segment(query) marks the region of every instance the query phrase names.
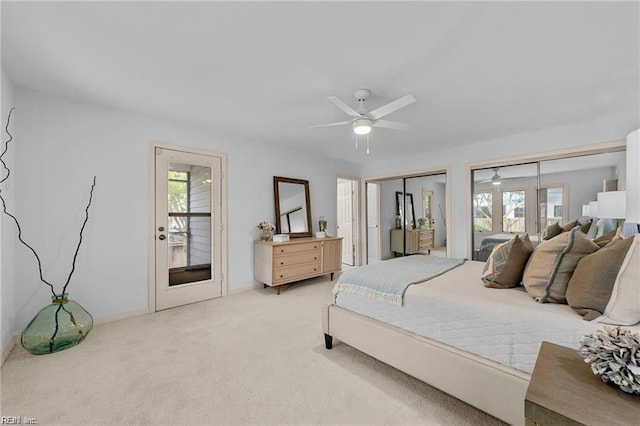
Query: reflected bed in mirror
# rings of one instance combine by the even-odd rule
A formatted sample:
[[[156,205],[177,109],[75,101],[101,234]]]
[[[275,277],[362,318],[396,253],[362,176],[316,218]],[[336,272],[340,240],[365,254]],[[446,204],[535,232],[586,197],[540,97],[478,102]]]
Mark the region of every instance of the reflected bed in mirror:
[[[276,228],[276,233],[288,234],[292,237],[310,237],[312,234],[309,189],[309,184],[308,180],[274,176],[274,189]]]

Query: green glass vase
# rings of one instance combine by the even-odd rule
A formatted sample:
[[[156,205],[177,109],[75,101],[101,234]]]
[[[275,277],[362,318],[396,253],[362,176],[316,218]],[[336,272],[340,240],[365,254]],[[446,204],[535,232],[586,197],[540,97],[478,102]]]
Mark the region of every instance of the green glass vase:
[[[93,318],[81,305],[74,301],[68,299],[68,294],[53,296],[51,304],[40,310],[23,331],[21,337],[21,344],[26,350],[35,355],[49,354],[67,349],[81,343],[86,337],[93,327]]]

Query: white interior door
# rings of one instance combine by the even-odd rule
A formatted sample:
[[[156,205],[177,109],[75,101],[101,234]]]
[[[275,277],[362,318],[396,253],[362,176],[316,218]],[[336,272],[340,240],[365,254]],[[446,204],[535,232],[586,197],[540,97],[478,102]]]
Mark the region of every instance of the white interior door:
[[[355,251],[353,233],[353,223],[354,219],[353,210],[353,198],[354,194],[352,181],[343,179],[338,179],[337,186],[337,236],[343,237],[342,244],[342,263],[353,266],[355,263]]]
[[[155,301],[156,311],[221,296],[222,292],[222,241],[221,226],[222,196],[221,171],[222,161],[220,157],[191,153],[155,147]]]

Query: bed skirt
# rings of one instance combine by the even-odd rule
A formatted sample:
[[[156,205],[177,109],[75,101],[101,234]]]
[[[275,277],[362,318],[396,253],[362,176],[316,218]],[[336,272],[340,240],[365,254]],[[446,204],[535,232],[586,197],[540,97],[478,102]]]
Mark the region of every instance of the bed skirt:
[[[489,414],[513,425],[524,425],[524,401],[530,378],[528,374],[452,347],[333,305],[325,305],[322,309],[322,324],[325,335],[330,336],[455,397]],[[330,345],[330,337],[326,343]]]

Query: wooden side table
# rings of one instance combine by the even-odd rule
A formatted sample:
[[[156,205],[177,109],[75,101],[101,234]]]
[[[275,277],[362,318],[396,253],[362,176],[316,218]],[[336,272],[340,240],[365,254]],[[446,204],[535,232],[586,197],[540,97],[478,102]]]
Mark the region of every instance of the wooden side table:
[[[547,342],[543,342],[532,374],[525,401],[525,425],[636,425],[640,424],[640,396],[627,393],[614,386],[603,383],[599,377],[593,374],[590,367],[575,350]]]

